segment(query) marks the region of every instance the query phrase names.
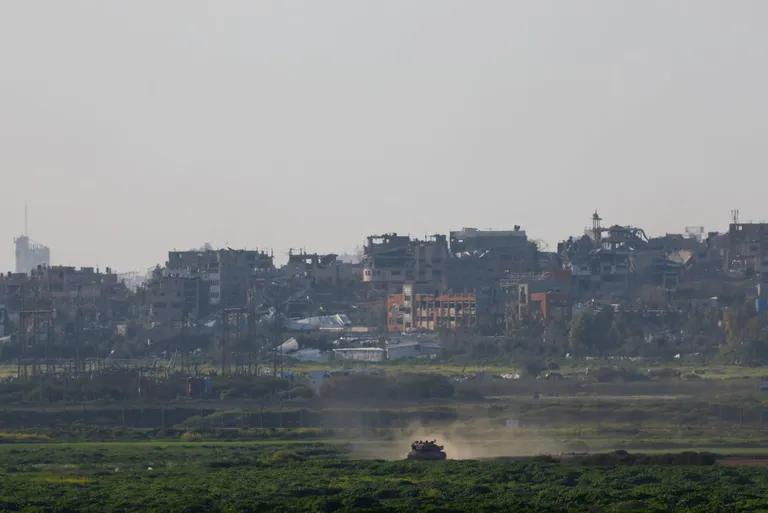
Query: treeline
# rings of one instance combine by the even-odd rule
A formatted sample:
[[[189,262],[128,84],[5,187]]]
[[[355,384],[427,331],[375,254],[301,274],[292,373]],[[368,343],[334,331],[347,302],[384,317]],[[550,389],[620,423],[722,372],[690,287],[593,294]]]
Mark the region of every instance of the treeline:
[[[523,326],[506,336],[479,336],[469,333],[444,333],[445,356],[456,360],[504,362],[509,360],[522,361],[529,359],[559,359],[567,356],[578,357],[598,357],[617,356],[671,359],[678,355],[699,355],[705,360],[746,365],[768,364],[768,313],[756,312],[753,304],[745,303],[720,311],[704,308],[681,312],[666,312],[658,315],[653,312],[615,311],[610,306],[577,314],[569,321],[555,321],[546,326],[534,325]]]

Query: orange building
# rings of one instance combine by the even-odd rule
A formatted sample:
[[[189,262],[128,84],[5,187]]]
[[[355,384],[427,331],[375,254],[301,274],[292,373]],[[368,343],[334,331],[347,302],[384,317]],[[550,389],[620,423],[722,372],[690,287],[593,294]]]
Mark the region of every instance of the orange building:
[[[530,294],[530,300],[532,307],[532,312],[546,322],[556,319],[562,320],[566,320],[570,319],[571,303],[570,298],[567,294],[556,292],[548,291],[546,292],[539,292]]]
[[[412,284],[404,284],[402,294],[393,294],[388,297],[387,308],[387,327],[390,332],[425,331],[436,331],[441,329],[452,330],[474,328],[478,325],[477,308],[477,297],[473,294],[414,294]]]

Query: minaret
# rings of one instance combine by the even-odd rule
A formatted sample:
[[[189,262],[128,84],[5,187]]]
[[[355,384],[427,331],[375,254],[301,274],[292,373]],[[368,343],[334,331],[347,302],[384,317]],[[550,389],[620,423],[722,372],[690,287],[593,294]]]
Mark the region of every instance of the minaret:
[[[596,210],[593,214],[592,218],[593,224],[593,229],[592,227],[593,234],[593,238],[595,242],[599,243],[601,239],[602,230],[601,225],[602,218],[601,218]]]

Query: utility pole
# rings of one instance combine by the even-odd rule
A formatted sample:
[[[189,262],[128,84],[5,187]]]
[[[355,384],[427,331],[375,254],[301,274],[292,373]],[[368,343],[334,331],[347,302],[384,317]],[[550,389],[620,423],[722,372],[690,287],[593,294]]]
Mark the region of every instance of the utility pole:
[[[24,287],[23,283],[19,289],[21,294],[20,303],[20,312],[17,330],[18,341],[17,356],[17,379],[21,379],[21,374],[22,360],[25,353],[26,341],[26,336],[24,323],[25,319],[23,313],[25,309]]]
[[[277,350],[278,350],[277,346],[273,346],[273,365],[272,376],[275,377],[277,376]]]
[[[223,310],[221,319],[222,323],[221,340],[221,375],[223,378],[226,374],[226,354],[228,333],[227,318],[226,311]]]
[[[181,339],[180,343],[181,363],[181,370],[182,374],[187,374],[188,363],[187,348],[186,338],[187,334],[187,324],[189,315],[185,305],[185,308],[182,314]]]

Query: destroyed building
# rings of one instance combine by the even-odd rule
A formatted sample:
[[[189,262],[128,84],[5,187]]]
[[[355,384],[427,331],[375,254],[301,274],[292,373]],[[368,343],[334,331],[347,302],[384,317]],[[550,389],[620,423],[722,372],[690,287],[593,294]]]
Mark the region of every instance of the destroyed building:
[[[725,270],[739,272],[749,275],[768,275],[768,223],[744,223],[734,222],[729,225],[727,251],[724,261]]]
[[[459,258],[476,257],[480,258],[493,259],[497,267],[501,267],[504,272],[532,272],[537,264],[537,245],[529,240],[525,231],[517,224],[513,230],[480,230],[476,228],[464,228],[459,231],[450,231],[450,248],[452,256]]]
[[[434,290],[442,290],[446,284],[446,268],[449,255],[446,235],[434,235],[424,240],[412,239],[408,236],[401,236],[394,233],[381,235],[368,236],[363,255],[363,281],[375,290],[389,293],[400,292],[404,283],[409,282]]]
[[[476,295],[467,293],[461,294],[444,294],[418,293],[413,283],[405,283],[401,294],[390,294],[387,301],[387,330],[391,332],[428,331],[468,329],[475,328],[478,324],[478,309]]]
[[[137,292],[140,306],[140,318],[151,325],[160,324],[180,325],[185,322],[197,319],[207,311],[209,296],[209,285],[199,277],[185,277],[165,274],[158,267],[153,273],[152,278],[140,287]]]
[[[582,237],[576,238],[572,237],[558,245],[558,253],[565,269],[571,271],[577,292],[585,293],[603,289],[629,293],[630,288],[645,284],[656,286],[668,291],[676,290],[684,270],[692,264],[694,255],[702,251],[703,243],[693,236],[669,235],[650,239],[641,227],[614,225],[607,228],[601,226],[601,217],[594,212],[592,229],[587,229]]]
[[[123,333],[153,330],[152,340],[178,335],[181,327],[201,336],[209,336],[223,312],[236,311],[259,329],[271,329],[273,325],[289,331],[324,332],[366,332],[374,330],[397,332],[473,331],[484,334],[525,334],[542,328],[557,330],[588,304],[637,309],[676,310],[704,302],[719,304],[717,297],[734,298],[744,293],[757,312],[766,310],[767,287],[760,277],[768,268],[768,224],[732,222],[728,234],[705,233],[703,227],[687,228],[685,233],[649,237],[641,227],[615,224],[605,227],[596,211],[590,228],[558,245],[558,252],[544,253],[519,225],[510,230],[463,229],[419,239],[390,233],[368,237],[360,264],[343,262],[334,254],[290,250],[287,263],[276,271],[271,254],[261,251],[204,248],[186,251],[170,251],[165,266],[156,268],[149,279],[134,291],[125,287],[124,278],[108,269],[103,274],[98,269],[40,265],[26,273],[0,274],[0,303],[8,309],[6,328],[17,334],[22,311],[28,313],[25,323],[55,324],[52,335],[71,333],[85,325]]]
[[[109,268],[102,272],[92,267],[51,266],[37,268],[28,274],[10,273],[4,275],[0,274],[0,301],[7,305],[10,312],[16,312],[26,308],[35,308],[42,305],[55,307],[60,315],[79,308],[82,316],[87,312],[92,312],[94,318],[119,317],[127,315],[129,292]]]
[[[89,267],[52,266],[35,268],[29,274],[11,273],[0,275],[0,304],[6,305],[10,319],[17,323],[26,314],[42,315],[56,320],[53,328],[58,335],[72,333],[75,329],[96,328],[107,328],[131,316],[131,293],[108,267],[105,272]]]
[[[103,272],[92,267],[51,266],[40,270],[35,273],[45,283],[58,315],[69,313],[74,316],[77,310],[81,317],[96,322],[111,320],[124,319],[129,316],[130,292],[109,267]]]
[[[554,319],[569,320],[573,298],[572,291],[572,273],[567,270],[558,270],[539,273],[519,273],[510,275],[504,279],[499,281],[499,303],[503,304],[503,309],[501,313],[506,331],[511,331],[513,327],[529,321],[540,321],[546,323]],[[500,315],[497,307],[496,314]]]
[[[25,308],[36,307],[44,301],[46,306],[48,306],[47,295],[38,281],[33,279],[30,275],[23,273],[9,273],[5,274],[0,274],[0,303],[6,305],[9,313],[17,312]]]
[[[393,293],[399,292],[405,282],[413,282],[420,290],[437,292],[458,291],[470,292],[494,286],[496,281],[511,273],[539,271],[538,258],[539,254],[536,244],[529,240],[525,231],[516,225],[513,230],[481,230],[470,228],[450,232],[450,247],[444,235],[435,235],[426,240],[417,240],[395,234],[368,237],[368,242],[364,249],[363,268],[363,281],[372,284],[375,288]]]
[[[513,230],[479,230],[475,228],[465,228],[459,231],[450,231],[450,248],[451,258],[448,263],[448,273],[447,284],[449,289],[456,291],[474,291],[494,286],[497,281],[510,274],[535,272],[539,271],[539,252],[535,243],[529,240],[525,231],[516,225]]]
[[[245,306],[247,302],[249,285],[252,279],[263,273],[274,271],[273,255],[263,251],[225,248],[217,250],[208,247],[198,250],[170,251],[165,268],[166,274],[170,276],[189,278],[198,278],[207,284],[207,304],[212,308]]]
[[[308,253],[304,251],[294,252],[290,249],[288,261],[281,269],[282,273],[289,277],[295,277],[306,278],[314,283],[334,286],[346,284],[353,284],[359,282],[361,277],[361,265],[341,261],[336,254],[328,254]]]

